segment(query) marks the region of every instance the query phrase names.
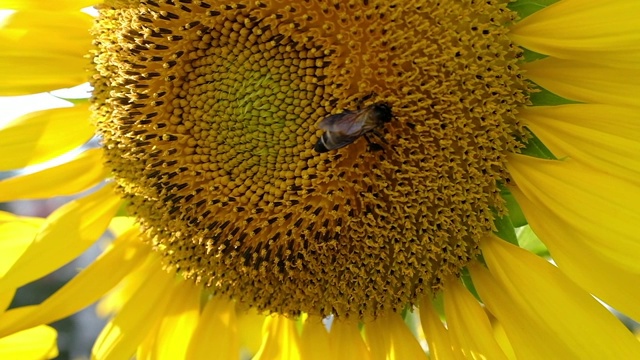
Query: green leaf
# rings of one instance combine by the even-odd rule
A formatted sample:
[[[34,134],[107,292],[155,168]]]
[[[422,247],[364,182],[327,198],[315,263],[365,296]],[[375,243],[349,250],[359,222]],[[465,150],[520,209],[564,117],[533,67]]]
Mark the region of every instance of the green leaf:
[[[539,87],[534,91],[530,92],[530,100],[534,106],[547,106],[556,105],[573,104],[577,104],[581,102],[579,102],[567,99],[557,95],[543,88]]]
[[[550,256],[549,252],[545,245],[540,240],[530,227],[529,224],[518,229],[517,230],[518,241],[521,247],[537,255],[541,256],[546,257]]]
[[[501,186],[500,188],[501,192],[501,196],[506,202],[506,206],[508,210],[508,215],[511,221],[512,225],[516,228],[526,225],[528,223],[520,207],[515,198],[507,187]]]
[[[131,215],[127,209],[130,204],[128,201],[123,201],[122,200],[121,205],[117,211],[115,216],[131,216]]]
[[[523,52],[524,61],[527,62],[531,62],[537,60],[543,59],[549,56],[542,54],[541,54],[525,48],[522,48]]]
[[[495,216],[494,223],[497,229],[495,233],[497,236],[506,241],[519,247],[518,241],[514,227],[509,216],[498,217],[496,213]]]
[[[88,102],[89,100],[89,98],[69,98],[53,95],[55,94],[49,93],[52,96],[57,98],[71,103],[75,106],[75,105],[84,104]]]
[[[519,17],[522,19],[550,5],[558,1],[559,0],[519,0],[509,4],[508,7],[512,10],[518,13]]]
[[[406,324],[408,317],[410,317],[412,313],[412,306],[410,305],[405,305],[405,306],[401,312],[401,316],[405,322]]]
[[[474,285],[470,274],[467,268],[466,267],[462,269],[461,279],[464,285],[475,298],[479,301],[481,301],[481,300]]]
[[[402,317],[407,327],[409,328],[413,335],[417,337],[419,333],[419,329],[421,326],[420,319],[412,306],[407,306],[402,312]]]
[[[524,149],[520,149],[522,154],[538,158],[552,160],[558,160],[553,154],[535,134],[529,130],[530,138],[526,141]]]
[[[443,291],[439,291],[431,301],[434,309],[441,319],[443,320],[445,319]]]

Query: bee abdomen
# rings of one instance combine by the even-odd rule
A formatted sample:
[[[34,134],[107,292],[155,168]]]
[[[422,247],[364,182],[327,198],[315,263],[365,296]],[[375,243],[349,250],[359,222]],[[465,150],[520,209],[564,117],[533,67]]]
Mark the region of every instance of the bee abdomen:
[[[323,153],[329,151],[329,150],[325,143],[325,137],[327,133],[324,133],[317,142],[314,147],[314,150],[319,153]]]

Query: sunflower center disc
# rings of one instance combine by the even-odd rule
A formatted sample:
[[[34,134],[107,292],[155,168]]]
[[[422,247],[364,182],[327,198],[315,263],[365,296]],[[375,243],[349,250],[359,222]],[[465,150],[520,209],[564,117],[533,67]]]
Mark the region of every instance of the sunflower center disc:
[[[527,103],[528,89],[517,66],[520,51],[507,39],[507,25],[515,19],[504,3],[481,1],[311,1],[108,1],[101,7],[95,33],[94,114],[104,140],[107,162],[120,191],[168,268],[257,309],[295,315],[302,313],[369,318],[413,304],[421,294],[439,291],[446,277],[456,276],[478,252],[478,241],[493,229],[494,212],[505,211],[497,184],[506,179],[506,154],[517,151],[525,131],[515,118],[515,109]],[[326,116],[382,102],[390,104],[394,117],[369,139],[359,138],[346,147],[320,154],[312,150],[323,132],[316,124]]]

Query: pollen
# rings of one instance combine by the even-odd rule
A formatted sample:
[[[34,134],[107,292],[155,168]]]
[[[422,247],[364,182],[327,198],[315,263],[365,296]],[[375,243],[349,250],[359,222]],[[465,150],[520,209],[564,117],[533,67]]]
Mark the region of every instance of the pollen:
[[[303,313],[367,319],[414,304],[421,295],[441,291],[443,278],[460,275],[465,265],[479,254],[478,241],[494,230],[494,217],[506,211],[498,186],[508,180],[505,155],[518,151],[526,132],[516,118],[518,108],[528,103],[529,89],[518,66],[522,52],[507,39],[507,26],[516,19],[504,1],[379,1],[371,0],[241,1],[150,0],[144,1],[106,1],[102,6],[94,30],[93,111],[106,153],[105,161],[122,196],[144,230],[146,241],[163,256],[166,268],[250,308],[294,316]],[[319,154],[312,149],[324,132],[316,124],[328,116],[383,102],[392,107],[393,119],[370,136],[358,138],[343,148]]]

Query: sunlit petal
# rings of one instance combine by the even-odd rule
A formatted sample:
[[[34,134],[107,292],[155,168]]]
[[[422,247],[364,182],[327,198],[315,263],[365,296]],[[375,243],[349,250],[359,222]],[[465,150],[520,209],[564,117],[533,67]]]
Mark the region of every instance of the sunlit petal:
[[[299,348],[299,336],[294,322],[285,316],[273,315],[266,318],[263,327],[263,342],[259,350],[253,359],[256,360],[278,359],[287,360],[300,360],[301,356]]]
[[[185,359],[195,359],[197,358],[187,355],[187,350],[191,341],[200,317],[200,296],[201,289],[190,282],[182,282],[174,287],[171,294],[166,294],[166,296],[171,296],[164,315],[154,334],[150,334],[153,338],[151,350],[144,354],[139,350],[137,357],[140,359],[155,359],[162,360]],[[211,348],[216,349],[216,352],[222,350],[216,346],[213,341],[217,336],[212,336],[207,343],[209,347],[209,355],[211,355]],[[220,358],[232,358],[232,356],[220,356]],[[221,351],[221,355],[225,353]]]
[[[56,330],[48,326],[44,325],[29,329],[4,337],[0,338],[0,359],[7,360],[49,359],[55,358],[59,355],[56,341],[57,339],[57,334]]]
[[[444,326],[431,303],[423,299],[420,305],[420,316],[422,328],[428,343],[431,359],[438,360],[463,359],[463,356],[459,348],[456,349],[452,343],[447,330]]]
[[[31,245],[0,281],[0,289],[6,287],[17,287],[39,278],[57,269],[77,257],[99,238],[103,234],[122,200],[114,196],[112,186],[105,187],[83,198],[72,201],[61,207],[49,216]]]
[[[640,244],[635,224],[640,223],[640,192],[635,184],[620,180],[605,173],[597,172],[572,161],[551,162],[518,156],[511,161],[511,172],[517,185],[512,191],[528,219],[532,228],[546,245],[561,269],[586,289],[613,306],[639,320],[640,314],[636,299],[640,298],[640,268],[637,260],[640,256]]]
[[[372,354],[372,359],[377,359],[381,360],[388,359],[427,359],[425,352],[402,319],[399,314],[393,313],[375,320],[366,324],[364,328],[366,342]]]
[[[518,359],[574,358],[581,359],[629,359],[640,358],[640,344],[630,332],[608,311],[588,293],[579,287],[555,267],[546,261],[524,250],[493,236],[486,239],[482,245],[484,256],[490,271],[486,270],[482,265],[475,264],[470,267],[473,280],[480,296],[488,308],[502,324],[512,344]]]
[[[632,0],[581,0],[580,3],[568,1],[560,1],[520,21],[511,28],[511,38],[524,47],[540,53],[563,59],[570,59],[598,63],[613,67],[640,68],[640,24],[637,20],[640,13],[640,2]],[[615,19],[615,24],[610,21],[603,19]]]
[[[11,215],[0,219],[0,277],[3,277],[6,273],[27,249],[35,238],[42,224],[42,219],[36,219],[22,218],[9,213],[1,213]]]
[[[493,329],[493,335],[507,357],[509,359],[517,359],[517,358],[514,352],[513,347],[501,323],[489,312],[488,312],[485,307],[485,311],[491,320],[491,324]]]
[[[172,293],[175,281],[171,275],[161,271],[150,272],[148,278],[121,309],[118,313],[104,328],[95,343],[92,352],[92,357],[99,359],[123,359],[130,358],[136,351],[137,346],[143,341],[151,330],[159,324],[165,314],[166,308],[171,296],[166,296],[167,293]]]
[[[637,320],[640,320],[640,309],[637,301],[640,297],[640,274],[629,269],[628,267],[611,257],[609,250],[605,251],[606,241],[602,244],[594,244],[589,238],[575,232],[571,227],[567,227],[565,222],[559,220],[552,212],[542,211],[538,201],[525,195],[518,189],[512,190],[522,208],[526,213],[530,224],[547,246],[554,260],[561,270],[582,287],[612,306]],[[626,252],[619,256],[629,256]],[[616,239],[614,236],[608,239]]]
[[[41,171],[25,175],[14,177],[0,181],[0,201],[9,201],[17,199],[29,199],[48,198],[58,196],[73,195],[97,185],[107,177],[108,172],[105,168],[101,166],[102,156],[102,149],[92,149],[84,152],[74,159]],[[40,185],[46,183],[46,188]]]
[[[361,335],[356,322],[345,320],[334,320],[331,326],[329,339],[331,348],[336,359],[341,360],[355,359],[372,360],[373,356],[368,348]]]
[[[91,125],[87,119],[89,115],[88,103],[72,107],[52,109],[34,112],[18,118],[0,128],[0,152],[12,155],[0,157],[0,170],[9,170],[18,169],[30,165],[38,164],[52,159],[79,147],[87,142],[94,134],[95,129]]]
[[[213,357],[223,359],[238,359],[240,352],[238,326],[236,316],[236,310],[233,302],[223,298],[214,297],[206,304],[189,345],[186,359],[203,360],[210,359]]]
[[[111,221],[109,225],[109,231],[113,233],[117,237],[118,237],[129,231],[133,228],[137,228],[137,225],[135,223],[135,218],[131,216],[115,216]]]
[[[629,181],[640,183],[640,125],[640,112],[637,108],[596,104],[577,104],[575,105],[530,107],[523,110],[519,115],[525,123],[559,159],[569,158],[580,162],[585,165]]]
[[[635,224],[640,223],[640,193],[636,184],[630,183],[605,173],[595,171],[569,159],[562,161],[549,161],[521,155],[511,155],[509,165],[509,169],[517,186],[528,199],[537,206],[524,213],[529,218],[538,216],[546,220],[539,225],[557,228],[565,227],[572,235],[563,241],[571,241],[573,247],[589,246],[601,252],[603,256],[637,274],[640,273],[640,244],[639,237]],[[541,236],[539,240],[546,241],[545,237]],[[538,231],[537,227],[532,226],[533,231]]]
[[[86,57],[91,47],[92,42],[89,30],[95,18],[87,14],[77,11],[64,12],[27,9],[18,11],[6,18],[0,29],[0,61],[0,72],[3,78],[0,87],[0,96],[12,96],[36,93],[71,87],[84,83],[88,80],[87,70],[90,63]]]
[[[18,259],[21,257],[31,244],[37,233],[42,223],[41,219],[20,217],[10,213],[0,211],[0,278],[2,278]],[[13,300],[16,289],[8,287],[0,291],[0,313],[7,309]]]
[[[605,104],[640,107],[640,99],[636,94],[640,93],[640,71],[630,71],[626,69],[611,68],[585,62],[559,59],[555,58],[547,58],[522,65],[527,72],[527,77],[546,89],[564,98],[585,103]]]
[[[36,9],[55,11],[78,10],[103,2],[99,0],[61,0],[53,1],[31,0],[0,0],[0,8],[5,9],[23,10]]]
[[[70,315],[92,304],[137,268],[148,254],[146,245],[133,241],[132,236],[121,239],[109,250],[99,257],[95,261],[42,303],[37,306],[15,309],[0,315],[0,334],[5,334],[36,325],[50,323]]]
[[[304,325],[301,336],[300,345],[302,360],[321,360],[333,358],[334,354],[332,353],[330,345],[329,334],[321,318],[317,317],[309,317],[304,323]]]
[[[252,355],[258,352],[262,342],[262,328],[266,316],[258,313],[255,309],[247,309],[237,313],[237,325],[241,348],[247,349]]]
[[[444,296],[445,313],[449,330],[453,343],[460,347],[461,351],[467,358],[478,359],[484,358],[491,359],[507,359],[493,335],[492,329],[486,314],[478,302],[458,280],[453,280],[448,283]]]

